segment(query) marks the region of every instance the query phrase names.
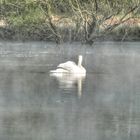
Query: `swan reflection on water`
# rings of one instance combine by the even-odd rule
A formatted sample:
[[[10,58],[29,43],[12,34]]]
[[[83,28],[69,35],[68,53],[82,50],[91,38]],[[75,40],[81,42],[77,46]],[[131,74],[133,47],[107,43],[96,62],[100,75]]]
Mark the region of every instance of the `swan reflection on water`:
[[[71,61],[68,61],[64,63],[62,63],[58,65],[56,70],[51,70],[50,72],[50,76],[52,76],[56,78],[58,80],[60,88],[67,89],[73,89],[77,84],[78,94],[79,98],[82,94],[82,84],[86,76],[86,69],[82,66],[82,62],[83,58],[82,55],[79,55],[78,60],[78,66],[75,62]]]
[[[50,76],[55,77],[57,80],[59,84],[59,88],[62,89],[64,89],[71,90],[75,88],[75,84],[77,87],[77,93],[80,98],[82,94],[82,85],[84,81],[86,76],[82,75],[78,75],[66,74],[62,74],[64,75],[57,73],[50,73]]]

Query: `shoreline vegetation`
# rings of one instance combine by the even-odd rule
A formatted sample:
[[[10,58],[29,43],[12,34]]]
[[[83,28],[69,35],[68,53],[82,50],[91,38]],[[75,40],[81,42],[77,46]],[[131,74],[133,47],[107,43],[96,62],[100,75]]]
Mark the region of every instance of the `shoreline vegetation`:
[[[59,0],[61,1],[55,0],[17,0],[19,1],[11,0],[1,0],[0,5],[0,40],[25,40],[48,41],[52,41],[57,43],[68,42],[79,41],[83,43],[92,44],[96,41],[140,41],[140,4],[139,0],[129,0],[131,1],[126,0],[122,1],[118,0]]]

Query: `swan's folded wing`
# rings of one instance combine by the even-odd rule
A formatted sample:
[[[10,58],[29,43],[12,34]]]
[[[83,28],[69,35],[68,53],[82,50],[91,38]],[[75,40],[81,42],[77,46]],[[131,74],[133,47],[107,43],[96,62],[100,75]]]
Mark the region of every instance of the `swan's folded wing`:
[[[74,67],[78,67],[77,66],[74,62],[70,61],[65,62],[67,63],[62,63],[57,66],[58,68],[62,68],[66,70],[71,72],[72,71],[76,68]]]

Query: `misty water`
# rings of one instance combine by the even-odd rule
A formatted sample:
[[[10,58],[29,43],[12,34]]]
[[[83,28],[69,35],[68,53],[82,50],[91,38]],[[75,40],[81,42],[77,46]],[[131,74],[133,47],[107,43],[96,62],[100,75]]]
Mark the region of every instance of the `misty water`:
[[[140,136],[140,57],[140,42],[108,42],[96,43],[92,46],[82,45],[79,43],[56,45],[52,43],[42,42],[0,42],[0,139],[5,140],[139,140]],[[56,68],[58,64],[70,60],[77,62],[78,54],[83,54],[83,65],[87,70],[87,77],[63,76],[50,75],[49,71]]]

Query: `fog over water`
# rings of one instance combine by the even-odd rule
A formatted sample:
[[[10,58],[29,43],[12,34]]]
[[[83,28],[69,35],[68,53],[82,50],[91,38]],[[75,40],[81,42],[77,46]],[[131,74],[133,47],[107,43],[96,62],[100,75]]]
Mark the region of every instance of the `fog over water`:
[[[139,140],[140,136],[140,58],[140,42],[106,42],[96,43],[92,46],[82,45],[79,43],[56,45],[52,43],[40,42],[1,42],[0,43],[0,139],[5,140],[9,139],[12,140],[32,140],[106,140]],[[71,60],[77,62],[78,56],[79,54],[83,55],[83,65],[87,71],[86,77],[76,77],[71,75],[59,76],[51,76],[49,71],[56,68],[58,64]]]

